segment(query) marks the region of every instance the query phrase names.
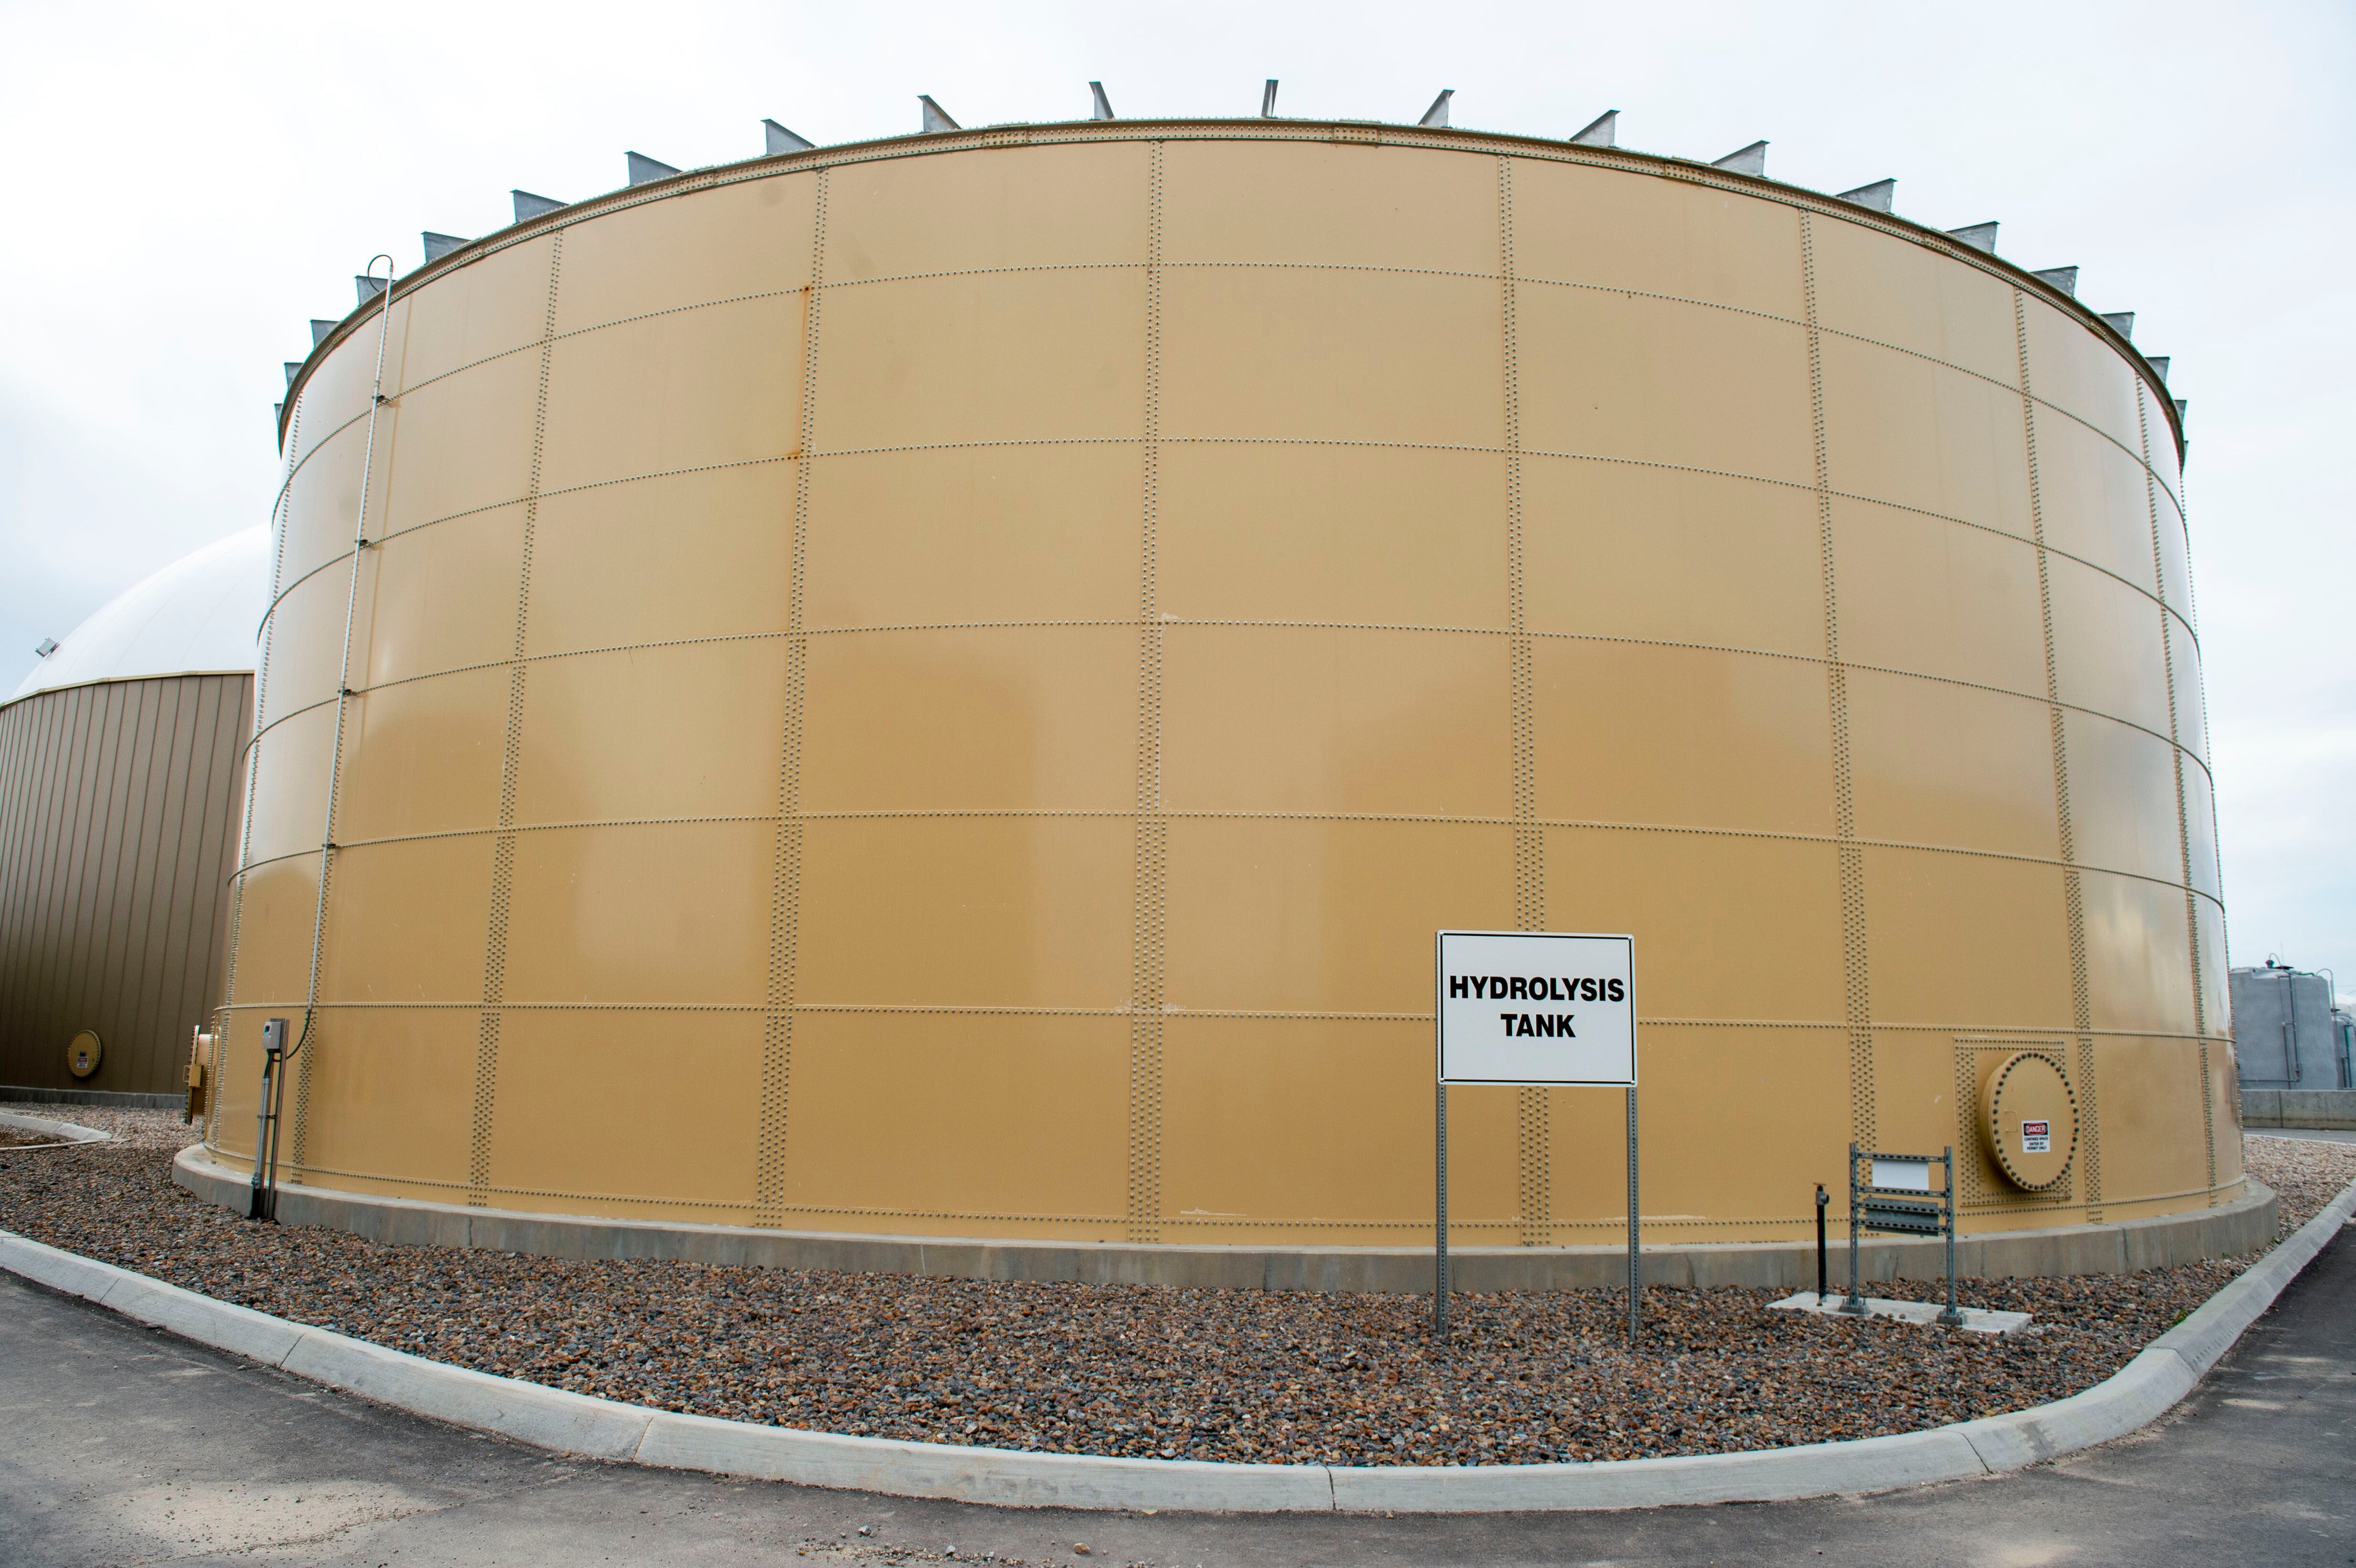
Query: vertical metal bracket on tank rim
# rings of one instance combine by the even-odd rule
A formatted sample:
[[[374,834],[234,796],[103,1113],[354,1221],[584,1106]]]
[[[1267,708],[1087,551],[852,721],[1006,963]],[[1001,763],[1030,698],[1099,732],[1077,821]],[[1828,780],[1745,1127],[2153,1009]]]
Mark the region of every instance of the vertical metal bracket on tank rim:
[[[366,532],[380,411],[387,401],[382,390],[397,262],[387,253],[370,257],[362,278],[372,283],[376,261],[383,261],[388,268],[380,294],[380,329],[348,583],[347,609],[336,699],[336,722],[329,765],[303,1024],[295,1042],[274,1058],[265,1052],[263,1086],[270,1147],[266,1164],[262,1148],[255,1150],[257,1179],[253,1219],[274,1219],[276,1187],[277,1113],[267,1103],[273,1090],[283,1103],[285,1075],[314,1029],[320,984],[325,916],[340,784],[340,763],[351,691],[351,658],[360,556],[368,545]]]

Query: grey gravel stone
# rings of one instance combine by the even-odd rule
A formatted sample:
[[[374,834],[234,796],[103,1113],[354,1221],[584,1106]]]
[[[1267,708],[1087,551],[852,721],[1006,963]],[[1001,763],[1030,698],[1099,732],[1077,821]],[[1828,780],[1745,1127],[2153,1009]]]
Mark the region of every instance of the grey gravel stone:
[[[1505,1293],[1460,1297],[1452,1343],[1433,1347],[1421,1297],[931,1279],[637,1261],[577,1262],[480,1251],[387,1246],[328,1229],[255,1226],[172,1185],[169,1154],[194,1137],[173,1113],[76,1108],[81,1119],[124,1140],[9,1160],[0,1150],[0,1227],[239,1304],[461,1366],[680,1413],[889,1438],[1070,1453],[1341,1465],[1511,1463],[1726,1452],[1912,1431],[2044,1403],[2093,1387],[2247,1265],[2233,1259],[2116,1276],[1963,1282],[1966,1303],[2036,1314],[2036,1332],[2003,1339],[1766,1310],[1780,1291],[1649,1289],[1646,1341],[1633,1352],[1623,1340],[1624,1299],[1613,1292]],[[2280,1191],[2286,1230],[2305,1221],[2356,1175],[2356,1147],[2252,1136],[2245,1145],[2252,1173]],[[1941,1285],[1882,1283],[1879,1293],[1927,1300]]]

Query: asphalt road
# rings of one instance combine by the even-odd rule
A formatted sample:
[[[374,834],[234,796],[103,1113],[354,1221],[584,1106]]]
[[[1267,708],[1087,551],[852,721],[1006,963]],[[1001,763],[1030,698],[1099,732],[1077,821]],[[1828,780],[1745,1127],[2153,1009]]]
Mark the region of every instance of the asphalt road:
[[[0,1275],[0,1562],[19,1567],[220,1560],[343,1565],[828,1563],[1007,1559],[1065,1564],[1829,1563],[1916,1564],[2356,1564],[2356,1240],[2346,1228],[2181,1407],[2141,1434],[2066,1461],[2005,1477],[1868,1498],[1618,1513],[1431,1518],[1096,1515],[911,1501],[566,1460],[365,1404]]]

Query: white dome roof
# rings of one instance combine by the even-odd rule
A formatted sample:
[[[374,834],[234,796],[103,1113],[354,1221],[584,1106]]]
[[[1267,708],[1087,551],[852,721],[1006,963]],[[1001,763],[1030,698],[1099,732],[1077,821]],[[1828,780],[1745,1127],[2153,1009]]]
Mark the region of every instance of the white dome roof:
[[[25,679],[9,701],[45,690],[95,682],[198,673],[253,672],[259,624],[267,607],[269,529],[257,526],[206,546],[129,589],[80,623]]]

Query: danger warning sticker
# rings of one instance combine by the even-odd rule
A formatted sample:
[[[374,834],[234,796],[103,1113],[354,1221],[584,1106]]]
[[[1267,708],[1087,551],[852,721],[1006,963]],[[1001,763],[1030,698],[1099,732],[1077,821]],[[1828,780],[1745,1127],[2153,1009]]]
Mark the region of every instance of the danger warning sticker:
[[[2029,1120],[2022,1123],[2021,1145],[2023,1154],[2051,1152],[2051,1134],[2050,1122],[2043,1120]]]

